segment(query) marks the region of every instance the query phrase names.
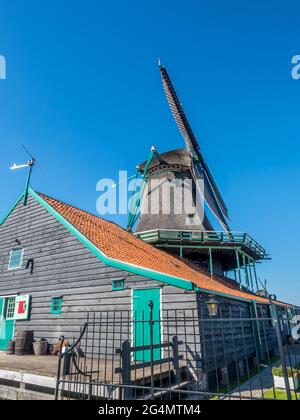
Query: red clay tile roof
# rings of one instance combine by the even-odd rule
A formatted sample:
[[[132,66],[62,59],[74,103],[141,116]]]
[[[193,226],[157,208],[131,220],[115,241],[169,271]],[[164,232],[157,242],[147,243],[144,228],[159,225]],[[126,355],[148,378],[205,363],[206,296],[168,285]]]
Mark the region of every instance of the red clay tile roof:
[[[114,223],[108,221],[60,201],[39,193],[40,197],[44,200],[51,206],[79,231],[101,251],[108,257],[113,259],[156,271],[160,273],[180,278],[191,282],[196,286],[202,289],[213,292],[227,294],[235,297],[253,300],[263,303],[269,303],[265,298],[240,290],[238,286],[232,280],[215,276],[212,278],[207,274],[198,271],[182,260],[175,257],[144,242]]]

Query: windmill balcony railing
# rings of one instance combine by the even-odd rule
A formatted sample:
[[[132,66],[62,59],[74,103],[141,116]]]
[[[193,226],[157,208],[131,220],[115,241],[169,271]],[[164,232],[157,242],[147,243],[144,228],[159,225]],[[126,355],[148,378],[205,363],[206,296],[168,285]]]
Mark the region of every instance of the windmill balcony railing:
[[[248,234],[244,232],[224,232],[212,231],[190,230],[157,229],[146,231],[136,233],[136,236],[146,242],[153,243],[162,243],[166,242],[171,244],[174,243],[184,243],[207,246],[215,245],[216,246],[242,246],[250,250],[262,259],[266,257],[266,252],[264,248]]]

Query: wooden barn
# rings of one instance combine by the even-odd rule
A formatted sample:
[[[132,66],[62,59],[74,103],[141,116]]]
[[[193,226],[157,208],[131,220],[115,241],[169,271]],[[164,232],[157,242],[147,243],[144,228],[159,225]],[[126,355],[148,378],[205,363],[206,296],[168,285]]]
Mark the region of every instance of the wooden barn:
[[[2,219],[0,229],[0,249],[1,261],[0,284],[1,306],[1,334],[0,349],[6,349],[8,341],[12,339],[16,332],[23,329],[32,329],[37,337],[44,337],[52,342],[62,334],[69,338],[77,334],[88,312],[97,312],[103,310],[126,310],[143,311],[149,300],[154,301],[156,311],[171,309],[196,309],[200,299],[209,300],[208,295],[212,294],[231,304],[233,309],[238,306],[248,311],[257,304],[269,305],[265,298],[243,290],[232,280],[198,270],[186,262],[147,243],[118,226],[112,223],[58,200],[29,189],[26,206],[23,193],[8,214]]]
[[[156,320],[175,310],[179,313],[197,313],[201,319],[208,316],[207,302],[212,294],[217,298],[224,317],[232,317],[269,316],[270,310],[268,300],[240,287],[235,281],[205,272],[183,260],[151,245],[112,223],[58,200],[29,189],[25,206],[24,193],[0,223],[0,252],[1,260],[0,283],[1,322],[0,349],[4,351],[19,330],[33,330],[35,338],[45,337],[51,344],[62,334],[69,340],[78,337],[87,315],[104,311],[127,312],[137,319],[147,318],[149,301],[153,302],[153,313]],[[165,341],[165,333],[157,322],[154,333],[156,344]],[[275,346],[273,327],[266,322],[266,333],[270,335],[269,353]],[[134,336],[135,343],[140,343],[143,334],[143,345],[149,345],[148,339],[140,328]],[[256,344],[253,340],[247,344],[250,358],[256,358]],[[210,360],[211,350],[207,349],[207,370],[214,372],[216,367]],[[278,303],[280,310],[293,310],[292,306]],[[200,326],[196,330],[193,334],[189,328],[188,334],[200,337]],[[227,325],[224,330],[231,335],[233,326]],[[220,359],[217,363],[218,368],[224,367],[224,360]],[[227,366],[233,361],[227,359]]]

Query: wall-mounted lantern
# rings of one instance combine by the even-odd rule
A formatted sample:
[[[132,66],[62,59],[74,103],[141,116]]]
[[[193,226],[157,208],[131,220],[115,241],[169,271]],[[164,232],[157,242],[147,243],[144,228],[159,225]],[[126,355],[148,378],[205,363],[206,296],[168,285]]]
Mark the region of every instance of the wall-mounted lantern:
[[[210,316],[213,317],[218,315],[219,303],[215,298],[211,296],[210,298],[206,303],[208,310]]]

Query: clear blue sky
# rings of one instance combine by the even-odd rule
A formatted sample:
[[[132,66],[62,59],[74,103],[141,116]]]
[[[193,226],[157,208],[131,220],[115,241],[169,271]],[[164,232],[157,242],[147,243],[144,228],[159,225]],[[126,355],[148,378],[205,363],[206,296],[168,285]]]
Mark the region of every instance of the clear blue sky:
[[[1,140],[0,171],[1,193],[0,214],[4,213],[22,190],[25,182],[25,172],[10,172],[9,164],[23,162],[27,158],[20,146],[23,142],[37,155],[44,172],[36,168],[33,179],[34,188],[93,212],[97,196],[95,186],[98,179],[105,177],[115,178],[120,169],[133,173],[136,164],[145,159],[153,143],[161,151],[183,146],[183,142],[171,117],[162,89],[156,61],[158,55],[168,68],[183,102],[191,123],[230,210],[232,229],[247,231],[266,247],[273,259],[259,266],[259,274],[268,280],[269,288],[281,298],[300,304],[299,268],[300,144],[299,116],[300,112],[300,80],[291,79],[291,57],[300,53],[299,32],[300,4],[296,1],[277,1],[129,0],[125,1],[57,0],[1,0],[0,27],[0,53],[7,59],[7,80],[0,80],[0,135]],[[124,218],[115,217],[115,221],[125,224]]]

